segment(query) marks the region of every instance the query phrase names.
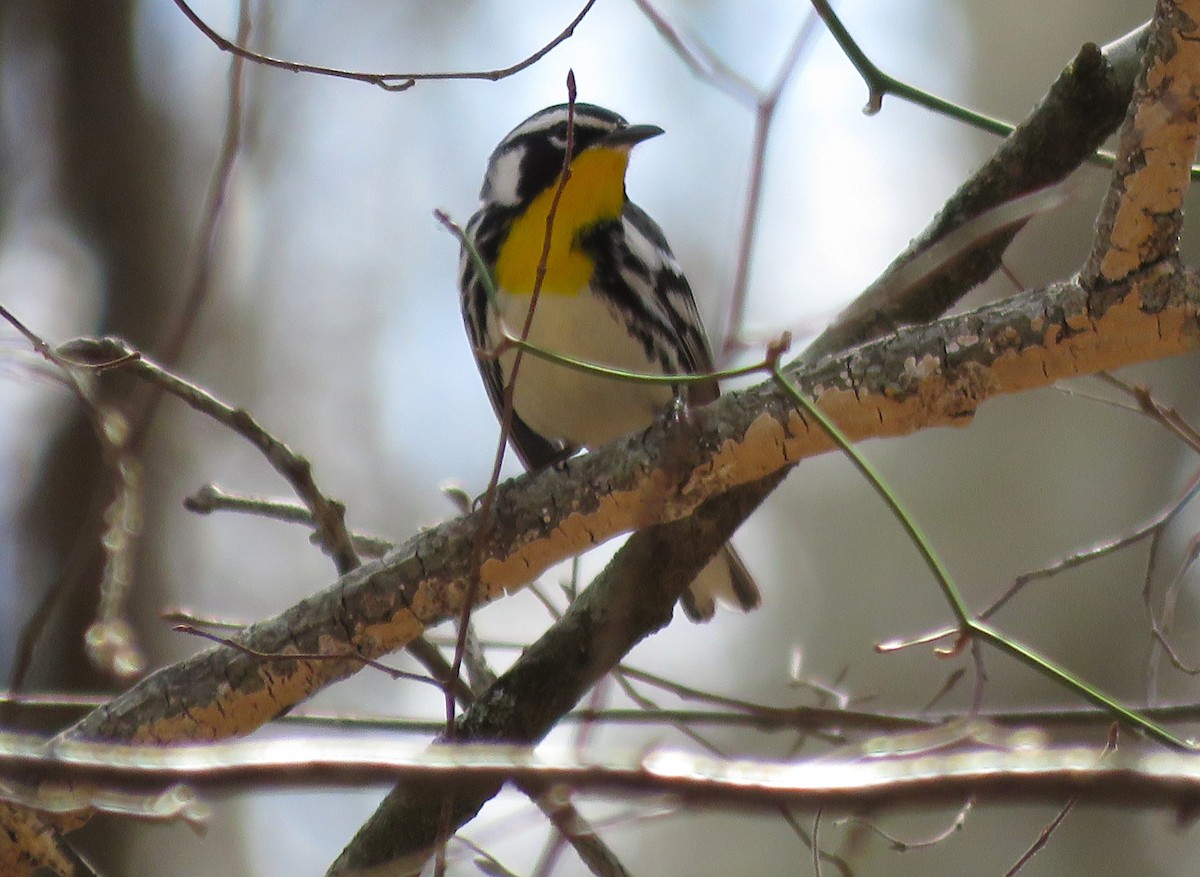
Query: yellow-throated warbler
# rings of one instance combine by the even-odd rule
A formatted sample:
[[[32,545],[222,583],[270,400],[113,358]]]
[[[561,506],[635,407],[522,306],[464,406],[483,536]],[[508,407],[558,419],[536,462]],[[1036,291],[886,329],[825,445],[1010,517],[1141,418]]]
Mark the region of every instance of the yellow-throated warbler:
[[[660,227],[626,196],[624,179],[631,147],[664,131],[655,125],[630,125],[622,117],[596,105],[574,104],[570,176],[555,208],[548,255],[528,340],[548,350],[588,362],[639,373],[678,374],[712,371],[712,356],[690,289]],[[503,329],[518,337],[526,320],[546,239],[547,218],[558,189],[568,144],[569,106],[559,105],[538,112],[511,131],[490,156],[479,207],[466,230],[494,279],[498,299],[493,306],[472,258],[464,251],[460,269],[461,306],[469,338],[479,351],[491,350],[502,341]],[[671,403],[674,391],[667,386],[632,383],[577,371],[525,354],[521,362],[514,391],[510,442],[528,469],[539,469],[583,447],[591,449],[647,425]],[[692,620],[708,620],[720,596],[747,610],[759,605],[759,590],[730,546],[726,545],[683,595],[682,604]],[[497,358],[476,357],[496,414],[503,413],[503,391],[511,376],[515,353],[511,349]],[[688,403],[708,404],[720,393],[714,381],[685,385]]]

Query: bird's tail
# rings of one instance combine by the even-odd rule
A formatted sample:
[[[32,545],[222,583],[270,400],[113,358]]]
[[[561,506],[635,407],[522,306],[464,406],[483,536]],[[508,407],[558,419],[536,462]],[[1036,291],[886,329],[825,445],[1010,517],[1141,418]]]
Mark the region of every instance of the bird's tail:
[[[718,601],[731,605],[743,611],[749,611],[758,607],[762,601],[760,591],[741,559],[730,544],[726,544],[690,585],[680,599],[686,615],[693,621],[700,622],[711,620]]]

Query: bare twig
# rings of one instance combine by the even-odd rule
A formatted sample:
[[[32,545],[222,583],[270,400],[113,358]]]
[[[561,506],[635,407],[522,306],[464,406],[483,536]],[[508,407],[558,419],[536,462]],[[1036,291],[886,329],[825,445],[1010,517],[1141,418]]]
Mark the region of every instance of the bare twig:
[[[221,50],[261,65],[281,69],[295,73],[309,73],[375,85],[387,91],[405,91],[420,81],[441,80],[478,80],[499,81],[531,67],[572,35],[597,0],[588,0],[580,11],[560,33],[540,48],[520,61],[510,66],[491,70],[434,72],[392,73],[369,73],[285,60],[254,52],[220,35],[192,10],[185,0],[174,0],[176,5],[195,27]]]
[[[188,624],[177,624],[172,628],[176,632],[199,637],[237,650],[251,657],[266,661],[337,661],[346,660],[359,663],[383,673],[394,680],[407,680],[436,686],[440,689],[444,686],[440,680],[392,668],[383,663],[354,652],[338,653],[331,652],[313,653],[294,651],[267,652],[249,647],[230,638],[214,634]]]
[[[758,95],[755,108],[755,124],[750,171],[747,185],[741,233],[738,244],[734,277],[724,329],[719,336],[722,340],[720,363],[727,363],[744,331],[745,313],[749,294],[748,287],[752,257],[761,211],[761,203],[766,164],[766,153],[772,127],[783,91],[793,77],[804,48],[810,44],[817,31],[818,17],[811,12],[798,30],[769,88]]]
[[[191,280],[182,306],[170,328],[165,332],[156,348],[157,357],[169,369],[177,366],[188,338],[212,289],[212,276],[221,217],[232,179],[235,162],[241,149],[245,58],[235,54],[230,65],[224,133],[216,165],[213,171],[200,226],[200,233]],[[138,448],[142,445],[162,397],[161,389],[152,388],[143,405],[131,418],[131,444]],[[251,33],[250,0],[240,0],[236,42],[244,45]]]
[[[812,42],[819,20],[812,10],[804,19],[768,87],[760,90],[728,65],[695,34],[684,34],[670,23],[649,0],[634,1],[660,34],[696,75],[708,81],[754,112],[754,134],[741,230],[735,257],[735,273],[716,347],[716,359],[719,366],[725,367],[733,353],[744,345],[744,319],[748,296],[748,283],[759,219],[768,143],[778,104],[784,90],[793,78],[803,51]]]
[[[518,348],[514,356],[511,370],[504,388],[500,432],[492,470],[480,508],[481,521],[472,552],[472,577],[459,619],[459,636],[456,646],[453,666],[457,675],[462,663],[471,612],[479,585],[479,571],[483,563],[485,542],[490,533],[501,469],[512,428],[514,413],[514,395],[524,351]],[[566,81],[568,97],[567,130],[562,169],[547,213],[542,249],[536,267],[529,305],[520,331],[519,340],[524,343],[528,338],[546,274],[557,212],[562,196],[571,174],[571,164],[574,148],[574,111],[576,96],[576,88],[573,70],[569,70]],[[454,731],[454,702],[448,698],[446,706],[447,714],[447,732],[453,740]]]
[[[346,573],[360,563],[344,521],[345,506],[326,497],[315,483],[310,463],[260,425],[248,411],[228,405],[203,388],[180,377],[135,351],[124,341],[114,338],[99,339],[78,339],[63,346],[70,355],[83,356],[99,364],[120,361],[119,367],[177,397],[194,409],[210,417],[243,437],[258,449],[275,471],[289,483],[313,515],[319,542],[334,560],[339,572]]]
[[[875,821],[861,817],[853,816],[840,820],[838,824],[850,824],[860,826],[884,840],[893,851],[906,852],[940,845],[964,827],[968,816],[974,806],[974,798],[968,798],[962,805],[949,824],[944,829],[924,838],[908,840],[899,838],[884,829]]]
[[[1004,877],[1015,877],[1034,856],[1044,848],[1053,834],[1060,826],[1079,801],[1078,795],[1071,797],[1054,818],[1043,828],[1038,837],[1005,874]],[[1105,749],[1097,760],[1099,764],[1109,754],[1116,751],[1117,743],[1118,726],[1114,724],[1111,729]]]
[[[1014,128],[1009,124],[970,110],[924,92],[885,73],[874,64],[853,38],[833,10],[828,0],[812,0],[812,6],[825,22],[839,46],[863,79],[868,88],[869,96],[864,112],[874,114],[880,111],[884,97],[890,94],[926,108],[969,123],[980,129],[1002,136],[1008,136]]]
[[[1200,493],[1200,472],[1197,472],[1176,498],[1152,517],[1128,532],[1099,542],[1094,545],[1057,560],[1043,567],[1023,573],[984,609],[976,616],[984,620],[991,619],[1028,585],[1035,581],[1056,576],[1134,545],[1149,537],[1156,540],[1165,529]],[[877,643],[876,650],[883,653],[924,645],[958,634],[958,627],[945,626],[923,634]],[[1143,597],[1152,629],[1157,627],[1150,605],[1150,578],[1148,569]],[[1156,553],[1151,551],[1151,562]]]
[[[1187,675],[1200,675],[1200,668],[1190,664],[1181,657],[1171,642],[1170,635],[1178,602],[1185,576],[1200,554],[1200,534],[1196,534],[1189,539],[1180,563],[1165,592],[1161,617],[1157,618],[1150,612],[1151,631],[1155,642],[1164,652],[1175,669]],[[1151,660],[1156,660],[1158,655],[1152,654]]]
[[[938,215],[898,258],[809,346],[806,355],[810,362],[888,333],[900,325],[925,322],[943,312],[999,268],[1002,255],[1028,216],[960,247],[952,259],[939,258],[936,270],[917,283],[899,282],[910,263],[969,221],[1016,198],[1058,183],[1090,157],[1120,122],[1132,92],[1132,79],[1119,80],[1111,74],[1105,54],[1092,43],[1084,46],[1028,117],[1012,131],[990,160],[950,197]],[[828,3],[820,0],[814,3],[829,22]]]
[[[104,556],[96,617],[85,633],[86,652],[93,663],[120,678],[134,678],[144,670],[145,660],[125,611],[133,579],[133,548],[141,526],[141,467],[130,447],[130,433],[125,419],[115,408],[100,401],[79,372],[79,364],[62,351],[56,350],[0,304],[0,316],[29,341],[35,352],[50,363],[83,406],[96,437],[109,481],[109,496],[98,490],[92,497],[87,519],[99,519],[103,525],[98,545]],[[22,628],[9,685],[20,690],[30,669],[37,642],[54,610],[72,586],[98,546],[81,541],[75,543],[60,576]]]
[[[694,33],[685,33],[677,28],[648,0],[634,0],[634,2],[652,24],[660,35],[695,75],[720,89],[745,106],[753,108],[758,101],[759,91],[754,85],[722,60],[719,55]]]
[[[306,506],[288,501],[232,493],[214,484],[206,484],[189,497],[184,498],[184,507],[190,511],[204,515],[219,511],[230,511],[255,515],[290,523],[298,523],[311,527],[315,526],[315,520],[311,511]],[[350,538],[357,552],[368,557],[380,557],[396,546],[394,541],[381,537],[351,531]]]
[[[800,823],[790,808],[780,804],[778,811],[785,822],[791,830],[812,853],[817,863],[817,873],[820,873],[819,863],[824,862],[832,865],[842,877],[853,877],[854,872],[849,863],[842,857],[820,848],[817,835],[806,830]],[[814,831],[818,826],[814,823]]]

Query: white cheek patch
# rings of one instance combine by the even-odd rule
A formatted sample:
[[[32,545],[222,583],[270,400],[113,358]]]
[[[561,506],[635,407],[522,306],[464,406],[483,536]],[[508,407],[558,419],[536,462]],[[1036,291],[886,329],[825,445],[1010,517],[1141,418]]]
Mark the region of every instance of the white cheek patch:
[[[499,205],[511,206],[518,202],[518,186],[521,176],[521,165],[526,152],[526,146],[516,146],[494,160],[488,172],[483,192],[483,199]]]

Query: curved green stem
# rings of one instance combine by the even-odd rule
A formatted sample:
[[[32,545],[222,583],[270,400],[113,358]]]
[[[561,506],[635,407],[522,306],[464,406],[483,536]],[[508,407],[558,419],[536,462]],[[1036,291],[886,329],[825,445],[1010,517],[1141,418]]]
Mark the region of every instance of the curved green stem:
[[[957,619],[962,636],[983,641],[1025,663],[1087,701],[1107,710],[1119,721],[1166,745],[1190,751],[1200,749],[1195,741],[1179,737],[1151,719],[1124,706],[1079,677],[1060,667],[1027,646],[1002,634],[986,622],[973,616],[935,551],[891,491],[871,465],[854,447],[849,440],[783,373],[775,356],[771,365],[773,379],[806,415],[814,419],[848,457],[886,503],[910,537],[930,569]]]

